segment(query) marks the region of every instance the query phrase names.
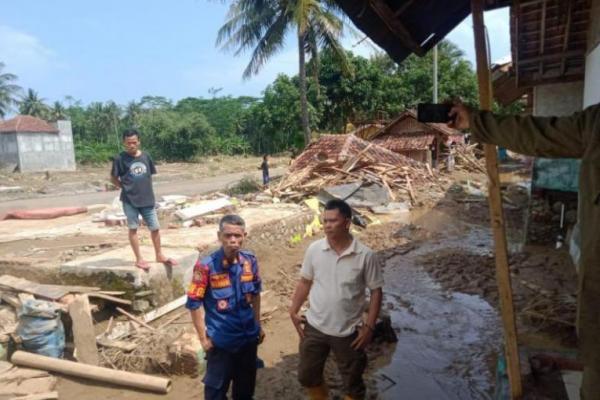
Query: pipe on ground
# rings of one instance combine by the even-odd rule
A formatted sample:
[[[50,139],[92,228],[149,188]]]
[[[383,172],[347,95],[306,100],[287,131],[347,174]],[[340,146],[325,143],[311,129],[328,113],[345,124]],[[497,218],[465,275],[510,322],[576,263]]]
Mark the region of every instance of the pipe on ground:
[[[11,362],[16,365],[60,373],[66,375],[83,378],[140,389],[166,394],[171,388],[171,382],[169,379],[100,367],[71,361],[48,357],[22,351],[16,351],[11,358]]]

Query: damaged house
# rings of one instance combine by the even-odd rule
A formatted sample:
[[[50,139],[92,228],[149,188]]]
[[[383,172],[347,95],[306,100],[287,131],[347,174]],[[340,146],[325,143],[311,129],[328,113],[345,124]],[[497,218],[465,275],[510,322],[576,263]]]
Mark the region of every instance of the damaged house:
[[[441,123],[425,123],[417,121],[417,116],[415,110],[408,110],[400,114],[397,118],[374,134],[370,139],[374,143],[387,149],[420,162],[427,163],[430,165],[437,165],[444,145],[465,144],[464,134]]]
[[[35,117],[26,115],[19,115],[11,119],[4,121],[0,121],[0,168],[12,171],[29,172],[41,171],[64,170],[71,171],[76,170],[71,122],[62,120],[51,123]]]

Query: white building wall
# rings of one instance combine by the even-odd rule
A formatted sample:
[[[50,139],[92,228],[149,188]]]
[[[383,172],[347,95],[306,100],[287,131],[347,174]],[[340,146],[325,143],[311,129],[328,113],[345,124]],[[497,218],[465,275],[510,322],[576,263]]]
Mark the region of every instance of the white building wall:
[[[21,171],[71,170],[75,170],[74,148],[70,121],[59,121],[54,125],[59,129],[59,133],[35,133],[23,132],[17,134],[19,151],[19,165]]]
[[[583,102],[584,82],[581,81],[577,82],[572,82],[535,86],[534,89],[534,100],[533,115],[538,116],[566,116],[582,110],[583,106]]]
[[[588,52],[586,57],[585,76],[585,85],[583,106],[587,107],[594,104],[600,103],[600,0],[593,0],[591,9],[590,20],[590,24],[588,38]]]

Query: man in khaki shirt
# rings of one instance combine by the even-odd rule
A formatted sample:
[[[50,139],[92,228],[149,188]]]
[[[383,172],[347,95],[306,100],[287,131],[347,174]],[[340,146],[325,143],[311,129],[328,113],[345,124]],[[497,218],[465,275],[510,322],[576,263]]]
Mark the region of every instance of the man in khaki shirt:
[[[600,203],[600,104],[593,105],[578,113],[566,117],[499,116],[487,111],[472,110],[461,104],[456,104],[450,113],[455,119],[451,126],[458,129],[470,129],[474,139],[480,142],[498,145],[522,154],[544,157],[565,158],[577,158],[582,160],[579,179],[579,193],[578,218],[581,228],[581,256],[579,264],[578,313],[577,329],[579,338],[580,356],[584,363],[584,369],[581,396],[581,400],[600,400]]]
[[[294,294],[290,308],[290,315],[300,337],[300,360],[298,377],[301,384],[307,388],[310,399],[317,400],[328,398],[328,392],[323,377],[323,369],[330,350],[334,353],[336,361],[342,377],[347,400],[364,399],[366,390],[362,376],[368,362],[364,349],[371,342],[376,321],[381,307],[383,280],[381,266],[372,250],[361,243],[350,234],[352,212],[348,204],[341,200],[331,200],[325,205],[324,220],[324,230],[326,237],[311,244],[306,252],[301,271],[301,277]],[[297,314],[308,296],[310,307],[306,315],[307,321],[303,328],[301,317]],[[370,302],[366,324],[362,322],[362,314],[365,302],[365,290],[370,289]]]

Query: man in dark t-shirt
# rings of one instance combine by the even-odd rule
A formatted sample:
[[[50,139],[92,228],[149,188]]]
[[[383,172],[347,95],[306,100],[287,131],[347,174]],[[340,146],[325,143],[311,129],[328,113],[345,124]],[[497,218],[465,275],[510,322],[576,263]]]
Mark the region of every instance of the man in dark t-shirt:
[[[128,130],[123,133],[123,144],[126,150],[114,158],[111,173],[111,180],[114,185],[121,189],[120,199],[123,204],[123,209],[126,216],[129,230],[129,240],[136,258],[135,266],[144,270],[149,270],[149,264],[142,258],[137,231],[139,224],[140,214],[151,232],[151,236],[157,261],[169,266],[177,265],[176,261],[163,255],[161,247],[159,224],[155,207],[155,198],[152,185],[152,175],[156,174],[156,168],[150,155],[140,150],[140,133],[135,130]]]
[[[263,186],[268,189],[270,179],[269,176],[269,171],[268,156],[266,153],[263,157],[263,160],[260,167],[258,168],[262,170]]]

